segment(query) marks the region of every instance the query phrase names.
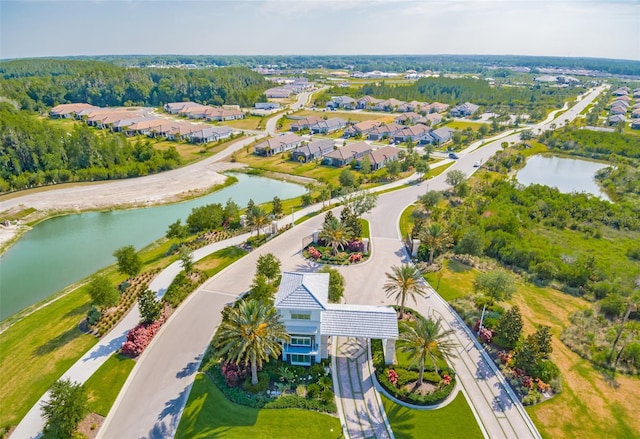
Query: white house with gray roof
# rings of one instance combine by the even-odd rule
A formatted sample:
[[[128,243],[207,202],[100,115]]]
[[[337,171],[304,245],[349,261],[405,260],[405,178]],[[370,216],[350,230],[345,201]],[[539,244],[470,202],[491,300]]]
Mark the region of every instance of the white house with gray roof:
[[[330,337],[341,336],[382,339],[386,364],[392,364],[395,350],[395,341],[398,337],[397,313],[393,308],[380,306],[333,304],[328,303],[329,273],[284,272],[274,304],[290,336],[290,343],[283,343],[282,360],[294,365],[311,365],[328,357],[328,349]]]

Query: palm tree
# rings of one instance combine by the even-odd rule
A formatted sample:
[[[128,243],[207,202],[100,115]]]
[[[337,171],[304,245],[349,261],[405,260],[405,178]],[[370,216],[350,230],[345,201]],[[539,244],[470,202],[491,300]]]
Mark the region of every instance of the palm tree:
[[[441,249],[447,245],[449,241],[449,237],[444,227],[438,223],[431,223],[429,227],[425,229],[423,233],[422,240],[428,246],[429,250],[429,265],[433,264],[433,257],[435,252]]]
[[[415,326],[407,324],[402,325],[402,330],[398,342],[398,346],[399,350],[409,355],[413,360],[412,366],[417,364],[419,368],[419,374],[417,386],[419,386],[423,383],[423,379],[425,363],[427,359],[431,360],[436,372],[438,372],[437,361],[449,358],[457,358],[454,352],[455,344],[449,337],[454,331],[453,329],[443,330],[440,318],[436,321],[432,319],[426,319],[422,317],[416,317]]]
[[[268,362],[270,357],[276,358],[281,353],[282,347],[281,342],[288,342],[290,338],[279,315],[274,307],[255,300],[240,301],[238,306],[229,310],[222,322],[213,341],[214,346],[217,350],[217,355],[229,362],[249,364],[251,369],[251,381],[253,385],[258,383],[257,369],[262,367],[263,362]]]
[[[351,228],[344,224],[335,217],[324,223],[319,235],[320,239],[326,241],[332,248],[332,253],[333,255],[337,254],[338,247],[343,249],[353,234]]]
[[[423,281],[422,275],[418,269],[413,265],[409,264],[404,264],[400,266],[392,266],[392,273],[385,273],[388,279],[383,288],[387,295],[387,297],[391,296],[395,296],[395,300],[400,303],[401,308],[400,313],[401,318],[404,314],[406,298],[409,294],[416,304],[416,295],[423,297],[426,293]]]
[[[265,209],[255,205],[248,211],[247,219],[253,230],[257,230],[257,237],[260,238],[260,230],[266,226],[269,222],[269,216]]]

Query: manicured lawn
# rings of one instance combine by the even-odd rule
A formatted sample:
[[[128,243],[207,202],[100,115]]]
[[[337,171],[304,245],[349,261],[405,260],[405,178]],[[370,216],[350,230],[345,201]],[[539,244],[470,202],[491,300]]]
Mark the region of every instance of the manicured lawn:
[[[223,269],[242,257],[248,253],[244,250],[233,246],[232,247],[228,247],[215,252],[196,262],[195,267],[196,268],[205,272],[210,277],[215,275]]]
[[[362,238],[370,238],[370,229],[369,222],[366,220],[361,218],[359,219],[362,229]]]
[[[133,359],[117,354],[113,354],[85,383],[89,398],[89,411],[106,417],[126,380],[135,364]]]
[[[412,213],[416,206],[414,205],[410,205],[403,211],[400,217],[400,222],[399,224],[401,236],[404,238],[410,233],[413,224],[412,219]]]
[[[456,261],[446,260],[444,268],[439,272],[425,274],[425,278],[431,285],[445,300],[450,301],[468,294],[473,293],[473,283],[478,271]]]
[[[440,175],[445,172],[448,168],[452,166],[455,162],[451,162],[434,168],[429,171],[425,178],[426,179],[434,178],[435,177]]]
[[[297,409],[266,409],[260,410],[235,404],[226,399],[217,387],[206,375],[199,373],[196,378],[192,388],[175,437],[192,439],[220,437],[229,438],[265,438],[282,437],[311,439],[342,438],[340,422],[338,418],[329,415]]]
[[[445,439],[482,439],[483,435],[471,410],[463,394],[459,393],[453,401],[445,407],[435,410],[419,410],[407,408],[399,405],[385,397],[381,396],[384,407],[393,432],[396,439],[432,438]]]
[[[16,425],[47,390],[69,367],[98,341],[96,337],[80,332],[78,325],[90,307],[90,298],[83,289],[78,289],[24,318],[0,334],[0,395],[0,425]]]
[[[242,119],[221,122],[222,125],[224,125],[239,129],[258,130],[265,128],[260,123],[273,116],[264,117],[250,115]]]
[[[477,131],[480,126],[483,125],[489,125],[479,122],[456,121],[453,121],[443,126],[449,128],[456,130],[460,130],[461,131],[467,129],[465,128],[470,128],[475,131]]]

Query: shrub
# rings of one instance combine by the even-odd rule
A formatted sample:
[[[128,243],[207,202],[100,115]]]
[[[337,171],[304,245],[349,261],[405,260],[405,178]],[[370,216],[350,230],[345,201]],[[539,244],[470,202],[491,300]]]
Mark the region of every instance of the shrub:
[[[251,384],[251,377],[249,376],[246,378],[242,386],[244,390],[254,394],[259,393],[265,392],[269,386],[270,381],[268,373],[263,371],[258,373],[258,384]]]
[[[361,262],[362,258],[362,253],[354,253],[349,256],[349,262],[352,263],[356,263]]]
[[[320,397],[321,401],[325,403],[326,404],[333,403],[334,401],[334,395],[333,391],[329,389],[325,389],[321,394]]]
[[[398,378],[397,381],[397,385],[401,387],[411,382],[417,381],[419,373],[415,371],[408,370],[403,368],[397,368],[396,370]],[[438,380],[439,382],[439,377]]]
[[[239,385],[239,383],[245,379],[249,373],[249,370],[247,366],[232,363],[222,363],[220,367],[221,372],[225,382],[229,387],[235,387]]]
[[[479,337],[482,342],[487,343],[491,343],[491,340],[493,335],[492,331],[486,328],[482,328],[479,333]]]
[[[393,385],[397,387],[398,385],[398,376],[397,372],[393,369],[388,369],[387,374],[387,378],[389,382]]]
[[[296,387],[296,395],[302,398],[306,398],[308,393],[307,390],[307,386],[301,384]]]
[[[319,397],[321,390],[320,391],[320,386],[316,383],[311,383],[307,388],[307,397],[312,399],[315,398]]]
[[[96,306],[92,306],[90,310],[88,311],[87,316],[87,321],[89,325],[95,325],[100,319],[102,315],[100,311]]]
[[[522,404],[525,405],[533,405],[541,401],[542,399],[542,394],[537,391],[530,391],[529,393],[522,398]]]
[[[141,323],[128,332],[126,341],[121,348],[121,353],[126,356],[135,357],[139,356],[150,343],[155,334],[156,334],[164,321],[160,320],[150,324]]]
[[[311,246],[308,249],[308,250],[309,257],[316,260],[322,257],[322,255],[315,247]]]
[[[349,242],[347,246],[347,248],[348,252],[353,253],[358,253],[356,252],[362,253],[364,249],[364,245],[362,241],[360,240],[354,240],[350,242]]]

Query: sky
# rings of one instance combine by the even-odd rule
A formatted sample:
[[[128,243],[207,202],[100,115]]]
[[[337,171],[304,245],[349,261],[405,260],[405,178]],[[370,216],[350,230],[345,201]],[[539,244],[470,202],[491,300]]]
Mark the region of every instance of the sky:
[[[280,55],[379,54],[474,54],[591,57],[640,60],[640,0],[349,0],[234,0],[167,1],[151,0],[78,0],[12,1],[0,0],[0,58],[126,54]]]

